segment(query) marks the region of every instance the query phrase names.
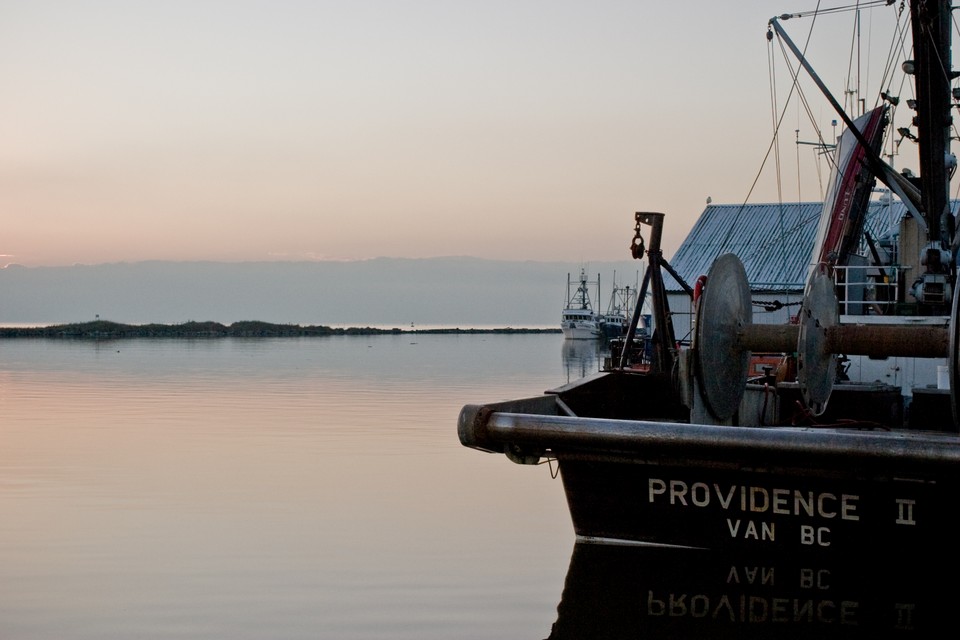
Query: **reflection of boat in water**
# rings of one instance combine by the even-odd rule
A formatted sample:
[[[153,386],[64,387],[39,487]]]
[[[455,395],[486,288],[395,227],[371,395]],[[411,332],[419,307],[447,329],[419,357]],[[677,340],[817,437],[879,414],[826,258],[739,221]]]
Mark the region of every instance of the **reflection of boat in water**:
[[[831,191],[820,215],[820,238],[795,324],[762,324],[753,322],[751,291],[742,259],[730,252],[718,254],[695,298],[694,332],[690,346],[677,342],[662,276],[673,269],[660,253],[663,213],[637,213],[633,255],[649,259],[638,300],[650,290],[654,317],[649,363],[642,372],[634,368],[629,349],[607,369],[535,397],[462,409],[457,429],[463,445],[504,454],[515,463],[536,464],[545,458],[557,461],[578,540],[685,547],[742,554],[761,552],[816,563],[857,556],[869,559],[901,557],[906,564],[928,549],[952,550],[956,496],[960,490],[960,437],[955,416],[960,415],[960,295],[956,295],[959,236],[947,197],[955,162],[949,148],[951,137],[951,5],[943,0],[912,0],[908,14],[914,34],[912,58],[899,65],[915,83],[908,122],[917,129],[888,127],[918,144],[919,179],[894,171],[880,155],[872,126],[886,123],[899,99],[885,95],[886,104],[856,119],[848,115],[814,77],[847,127],[835,156]],[[843,363],[855,359],[903,359],[943,368],[944,388],[912,388],[877,381],[845,379]],[[894,192],[907,210],[892,252],[884,256],[868,234],[859,239],[865,197],[877,179]],[[749,376],[751,353],[783,353],[782,366],[766,375]],[[769,22],[769,38],[779,37],[814,75],[776,17]],[[631,345],[640,312],[637,305],[625,344]],[[857,142],[858,153],[850,154],[843,138]],[[892,53],[901,54],[910,47],[896,46]]]
[[[572,283],[568,273],[567,290],[567,296],[561,319],[561,328],[565,338],[573,340],[592,340],[601,336],[600,323],[600,316],[594,310],[589,291],[590,282],[588,282],[585,270],[582,268],[576,288],[571,289]]]
[[[603,363],[604,354],[608,352],[601,340],[564,340],[562,344],[562,359],[567,382],[582,378],[600,371]]]
[[[573,551],[557,615],[548,640],[597,640],[637,638],[656,640],[759,638],[795,639],[916,637],[925,638],[940,637],[942,629],[953,628],[952,590],[939,588],[940,581],[946,581],[956,572],[956,561],[933,565],[898,562],[895,553],[858,563],[808,564],[790,558],[725,555],[707,551],[577,543]]]

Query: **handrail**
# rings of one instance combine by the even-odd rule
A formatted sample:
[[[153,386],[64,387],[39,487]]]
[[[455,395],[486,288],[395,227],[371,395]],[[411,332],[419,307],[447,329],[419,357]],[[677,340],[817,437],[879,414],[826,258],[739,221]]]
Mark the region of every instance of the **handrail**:
[[[883,308],[896,305],[900,301],[901,273],[914,268],[909,265],[849,265],[835,267],[837,293],[842,305],[848,306],[846,313],[853,315],[865,315],[884,314]],[[860,313],[852,313],[849,308],[860,306]],[[858,277],[849,277],[863,273]]]

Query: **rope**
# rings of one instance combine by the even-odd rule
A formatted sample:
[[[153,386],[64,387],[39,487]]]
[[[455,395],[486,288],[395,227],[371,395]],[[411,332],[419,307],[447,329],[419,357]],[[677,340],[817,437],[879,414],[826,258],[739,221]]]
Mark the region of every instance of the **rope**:
[[[558,461],[555,469],[553,464],[556,459],[552,457],[548,457],[545,462],[547,462],[550,473],[551,479],[556,479],[559,474],[560,467]],[[542,462],[539,464],[543,464]]]
[[[853,11],[857,11],[866,8],[881,6],[888,6],[894,3],[895,0],[871,0],[866,2],[857,2],[851,5],[844,5],[832,8],[820,9],[819,2],[816,9],[809,11],[781,15],[779,19],[784,20],[794,18],[801,18],[820,15],[825,15]]]
[[[785,62],[793,80],[795,92],[804,107],[809,121],[815,132],[821,148],[826,147],[821,130],[814,115],[813,110],[799,83],[799,64],[793,65],[782,41],[780,47]],[[893,37],[888,49],[887,60],[885,67],[883,84],[886,84],[896,59],[896,52],[903,50],[907,27],[901,19],[903,15],[903,4],[901,4],[895,19],[896,24]],[[821,9],[802,14],[793,14],[797,16],[813,16],[845,10],[854,10],[858,12],[851,44],[850,64],[848,66],[848,74],[852,74],[852,62],[854,58],[855,45],[860,37],[859,11],[864,8],[882,4],[878,2],[858,3],[845,8]],[[793,234],[801,225],[813,222],[813,218],[803,221],[788,231],[781,228],[781,237],[776,241],[786,241],[787,233]],[[827,154],[827,160],[832,169],[836,168],[834,154]],[[756,247],[755,255],[764,250],[767,244]],[[891,127],[887,130],[890,141],[895,127]],[[813,31],[812,25],[806,41],[808,45]],[[821,181],[821,199],[825,196]],[[892,0],[881,3],[887,5],[893,4]],[[901,90],[905,80],[905,76],[901,81]],[[879,95],[875,106],[880,103]],[[820,166],[818,162],[817,167],[819,176]],[[895,117],[893,112],[891,118]],[[798,178],[798,189],[800,183]]]
[[[787,307],[801,305],[803,301],[787,302],[785,303],[778,300],[774,300],[772,301],[751,301],[752,305],[755,306],[762,307],[767,312],[774,312]]]
[[[796,401],[796,411],[793,415],[791,421],[791,426],[803,426],[817,428],[843,428],[847,429],[852,428],[858,428],[864,430],[873,430],[890,431],[889,425],[867,420],[839,419],[831,423],[824,423],[818,422],[816,418],[808,408],[804,407],[800,401]]]
[[[886,86],[890,78],[892,78],[894,73],[894,69],[898,68],[897,61],[902,60],[907,58],[907,54],[904,48],[907,34],[909,30],[909,19],[901,23],[905,6],[902,1],[896,16],[896,27],[894,30],[894,39],[888,51],[888,55],[881,81],[881,86]],[[912,93],[913,85],[907,82],[907,78],[906,74],[902,74],[900,78],[900,85],[899,90],[896,95],[902,95],[904,88],[908,88]],[[880,97],[879,94],[873,106],[878,106]],[[914,97],[911,92],[911,97]]]
[[[726,248],[742,213],[750,199],[773,151],[778,148],[778,134],[786,113],[786,107],[777,119],[776,106],[777,102],[776,93],[775,70],[774,58],[772,50],[772,32],[768,26],[767,36],[768,44],[768,79],[771,91],[771,110],[773,122],[773,136],[758,170],[743,201],[736,212],[734,221],[729,227],[726,234],[720,243],[720,252]],[[798,87],[797,77],[795,73],[791,73],[794,80],[785,104],[789,104],[790,98]],[[777,168],[778,190],[780,181],[779,158],[777,158]],[[809,33],[807,43],[809,45]]]

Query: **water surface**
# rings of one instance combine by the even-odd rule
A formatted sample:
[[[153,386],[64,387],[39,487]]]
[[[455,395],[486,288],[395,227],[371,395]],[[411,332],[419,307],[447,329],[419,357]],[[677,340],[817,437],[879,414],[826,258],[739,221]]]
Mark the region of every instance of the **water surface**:
[[[10,340],[0,342],[0,638],[13,640],[95,638],[545,638],[555,620],[574,539],[560,483],[545,465],[531,469],[460,446],[455,421],[462,405],[534,395],[597,369],[598,349],[592,343],[574,348],[558,335],[405,335],[324,338],[90,341]]]

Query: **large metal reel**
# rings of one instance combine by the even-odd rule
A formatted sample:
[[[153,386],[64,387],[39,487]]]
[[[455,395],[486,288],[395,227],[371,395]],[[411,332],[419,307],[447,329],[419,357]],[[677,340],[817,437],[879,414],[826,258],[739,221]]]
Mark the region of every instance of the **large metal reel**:
[[[797,380],[805,405],[810,412],[818,416],[824,412],[831,393],[836,375],[837,357],[828,350],[828,329],[838,323],[838,303],[833,279],[819,266],[809,281],[800,316],[800,325],[797,358]]]
[[[740,405],[749,371],[750,352],[742,348],[740,337],[744,327],[752,323],[752,303],[749,285],[743,265],[735,254],[720,255],[711,265],[703,292],[699,300],[695,341],[696,374],[701,394],[710,413],[719,420],[725,420],[733,416]]]

